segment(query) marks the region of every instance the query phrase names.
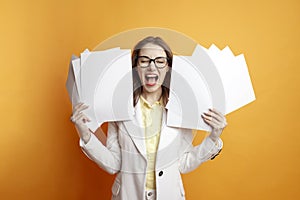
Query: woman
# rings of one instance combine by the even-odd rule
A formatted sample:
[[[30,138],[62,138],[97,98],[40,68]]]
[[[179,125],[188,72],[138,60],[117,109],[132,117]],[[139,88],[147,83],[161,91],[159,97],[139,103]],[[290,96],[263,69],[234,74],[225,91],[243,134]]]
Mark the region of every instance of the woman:
[[[202,163],[215,157],[219,153],[222,148],[222,141],[219,137],[226,124],[226,120],[224,116],[216,110],[210,109],[207,113],[203,113],[202,118],[212,129],[211,133],[203,141],[199,146],[192,146],[193,135],[192,130],[180,128],[167,127],[166,122],[166,111],[165,106],[168,100],[170,79],[170,70],[172,66],[172,52],[166,43],[160,37],[147,37],[141,41],[136,45],[132,54],[133,72],[134,100],[135,112],[134,119],[130,121],[126,121],[109,123],[107,137],[106,145],[103,145],[87,127],[85,123],[90,120],[81,112],[89,107],[81,103],[75,106],[73,112],[71,119],[74,123],[80,138],[80,144],[85,154],[107,172],[113,174],[118,173],[112,188],[112,199],[119,200],[131,200],[154,199],[163,200],[168,199],[177,200],[181,200],[185,199],[185,194],[180,174],[189,172],[196,168]]]

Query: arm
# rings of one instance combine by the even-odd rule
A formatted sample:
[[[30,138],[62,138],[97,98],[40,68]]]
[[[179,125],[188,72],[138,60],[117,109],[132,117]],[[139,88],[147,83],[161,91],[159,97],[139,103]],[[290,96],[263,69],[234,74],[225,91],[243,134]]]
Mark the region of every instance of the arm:
[[[109,123],[108,130],[108,136],[106,146],[102,144],[86,125],[86,122],[91,121],[81,112],[89,107],[81,103],[75,106],[72,115],[71,120],[75,125],[77,131],[80,138],[80,145],[83,151],[86,155],[103,169],[109,173],[113,174],[118,172],[120,169],[121,158],[121,154],[120,147],[118,141],[118,129],[116,123]]]
[[[220,152],[222,150],[223,144],[222,140],[220,138],[221,133],[226,126],[226,118],[219,112],[211,108],[208,113],[203,113],[202,117],[205,123],[206,123],[213,128],[209,136],[205,138],[203,142],[199,145],[194,147],[191,145],[184,154],[180,157],[179,164],[179,168],[181,173],[186,173],[191,171],[198,167],[202,163],[208,160],[214,159]]]
[[[94,134],[91,134],[90,140],[86,143],[81,139],[80,140],[80,145],[84,153],[100,167],[106,171],[111,174],[114,174],[120,171],[121,165],[121,150],[118,140],[118,129],[116,123],[109,123],[108,125],[108,129],[107,142],[105,147],[97,138]]]
[[[213,141],[209,136],[205,138],[201,144],[193,147],[191,143],[190,147],[183,154],[180,158],[179,163],[179,169],[181,173],[187,173],[194,170],[195,169],[201,164],[206,161],[214,159],[219,153],[223,147],[223,143],[221,139],[219,138],[218,137],[217,142]]]

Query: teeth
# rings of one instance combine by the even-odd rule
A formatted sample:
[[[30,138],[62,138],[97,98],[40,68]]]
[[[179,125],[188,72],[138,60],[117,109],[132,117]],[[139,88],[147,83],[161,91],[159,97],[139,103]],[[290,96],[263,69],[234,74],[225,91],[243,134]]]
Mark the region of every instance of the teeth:
[[[153,78],[157,77],[157,75],[146,75],[147,78]]]
[[[151,75],[145,75],[145,77],[148,81],[150,78],[155,78],[155,80],[158,80],[158,75],[154,75],[150,74]]]

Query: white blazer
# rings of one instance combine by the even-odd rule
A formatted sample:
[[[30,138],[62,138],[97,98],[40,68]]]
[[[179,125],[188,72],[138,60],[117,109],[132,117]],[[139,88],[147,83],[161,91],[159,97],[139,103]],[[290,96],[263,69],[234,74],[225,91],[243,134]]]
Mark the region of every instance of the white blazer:
[[[140,106],[135,106],[135,112],[134,119],[129,121],[115,122],[108,124],[107,143],[105,147],[93,134],[87,144],[80,140],[80,145],[84,153],[104,170],[111,174],[118,173],[112,187],[112,200],[145,200],[145,191],[147,160],[146,148]],[[168,199],[177,200],[185,200],[185,193],[180,174],[189,172],[195,169],[202,163],[215,157],[220,151],[223,145],[222,141],[219,137],[217,144],[208,137],[198,146],[192,146],[193,137],[192,130],[179,128],[169,127],[166,124],[166,110],[164,110],[160,139],[157,152],[156,161],[156,196],[157,200],[164,200]]]

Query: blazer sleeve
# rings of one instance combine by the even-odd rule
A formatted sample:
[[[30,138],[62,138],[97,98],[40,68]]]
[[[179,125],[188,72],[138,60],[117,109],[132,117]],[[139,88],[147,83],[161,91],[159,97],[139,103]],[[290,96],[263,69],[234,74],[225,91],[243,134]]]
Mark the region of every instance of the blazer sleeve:
[[[181,173],[187,173],[195,169],[201,164],[206,161],[214,159],[220,152],[223,146],[223,142],[219,137],[217,141],[217,142],[212,141],[209,137],[206,137],[200,145],[194,146],[190,143],[190,145],[186,150],[181,156],[179,160],[179,169]]]
[[[97,138],[94,134],[92,134],[90,140],[85,144],[80,138],[80,146],[86,156],[96,163],[98,166],[107,172],[111,174],[114,174],[120,171],[121,167],[121,150],[118,139],[118,128],[116,123],[112,122],[113,123],[108,123],[108,129],[106,146],[103,145]]]

